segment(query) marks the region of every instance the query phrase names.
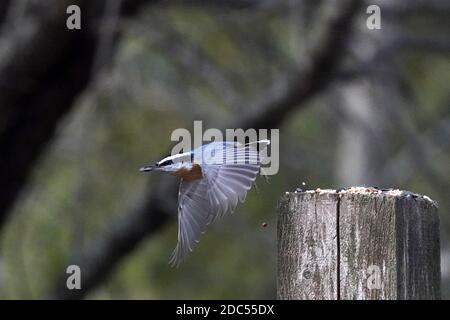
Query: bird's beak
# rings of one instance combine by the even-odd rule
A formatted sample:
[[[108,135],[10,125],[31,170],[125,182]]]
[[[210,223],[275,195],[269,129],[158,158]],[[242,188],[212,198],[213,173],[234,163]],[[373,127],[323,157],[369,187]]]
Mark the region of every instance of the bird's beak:
[[[153,165],[146,165],[148,166],[141,167],[139,171],[142,172],[148,172],[153,171],[153,170],[155,166]]]

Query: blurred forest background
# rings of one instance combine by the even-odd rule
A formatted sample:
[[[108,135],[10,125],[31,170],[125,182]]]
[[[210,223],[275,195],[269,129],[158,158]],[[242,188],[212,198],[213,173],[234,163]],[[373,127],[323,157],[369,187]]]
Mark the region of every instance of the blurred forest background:
[[[0,236],[0,299],[67,298],[110,299],[129,298],[214,298],[276,298],[276,209],[279,196],[306,183],[306,188],[336,188],[355,185],[396,187],[427,195],[440,204],[443,298],[450,298],[450,1],[429,0],[361,1],[253,0],[94,0],[4,0],[0,1]],[[280,128],[280,172],[266,183],[262,177],[235,214],[210,227],[185,264],[176,270],[167,264],[176,242],[177,179],[169,176],[139,174],[139,166],[159,159],[171,149],[170,133],[176,128],[191,128],[194,120],[203,120],[205,128]],[[66,267],[72,263],[82,266],[82,290],[66,290]],[[81,30],[66,29],[67,7],[73,3],[81,6]],[[369,30],[366,25],[368,4],[381,6],[381,30]]]

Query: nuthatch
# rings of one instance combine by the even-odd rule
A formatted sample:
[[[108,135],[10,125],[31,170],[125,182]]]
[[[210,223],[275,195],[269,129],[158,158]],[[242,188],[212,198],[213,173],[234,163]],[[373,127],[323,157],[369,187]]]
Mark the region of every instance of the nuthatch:
[[[248,190],[250,190],[261,168],[261,157],[260,152],[270,144],[270,140],[262,140],[242,145],[237,142],[212,142],[190,151],[166,157],[155,164],[142,167],[140,172],[159,171],[166,172],[181,179],[178,196],[178,241],[170,260],[171,265],[176,266],[185,259],[187,254],[205,231],[207,226],[218,218],[234,211],[239,201],[244,202]]]

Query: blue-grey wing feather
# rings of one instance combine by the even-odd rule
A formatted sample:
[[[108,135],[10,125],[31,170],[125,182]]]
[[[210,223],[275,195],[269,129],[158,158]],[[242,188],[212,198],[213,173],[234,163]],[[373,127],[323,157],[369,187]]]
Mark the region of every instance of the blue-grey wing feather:
[[[193,248],[195,244],[211,222],[235,210],[238,203],[244,201],[247,193],[251,188],[260,170],[261,163],[256,144],[238,145],[231,142],[219,142],[210,144],[208,149],[204,147],[194,150],[194,161],[200,162],[206,159],[207,161],[201,163],[202,173],[202,179],[191,181],[182,180],[179,187],[178,228],[178,242],[170,261],[172,265],[178,265]]]
[[[179,265],[179,264],[193,248],[194,244],[199,241],[201,234],[206,230],[206,226],[211,222],[213,210],[208,193],[208,186],[205,180],[201,179],[192,181],[187,181],[182,179],[179,187],[178,206],[178,240],[177,245],[172,255],[170,262],[173,265]]]

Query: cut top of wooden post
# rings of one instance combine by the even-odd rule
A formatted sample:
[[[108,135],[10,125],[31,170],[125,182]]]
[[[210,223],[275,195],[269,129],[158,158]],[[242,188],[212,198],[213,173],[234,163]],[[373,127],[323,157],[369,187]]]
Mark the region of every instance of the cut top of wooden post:
[[[278,230],[278,299],[440,299],[440,262],[439,221],[437,211],[437,204],[428,197],[406,191],[363,187],[355,187],[344,190],[315,190],[287,193],[281,197],[279,205]]]

